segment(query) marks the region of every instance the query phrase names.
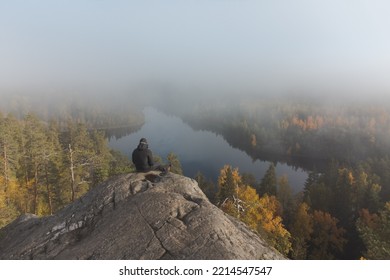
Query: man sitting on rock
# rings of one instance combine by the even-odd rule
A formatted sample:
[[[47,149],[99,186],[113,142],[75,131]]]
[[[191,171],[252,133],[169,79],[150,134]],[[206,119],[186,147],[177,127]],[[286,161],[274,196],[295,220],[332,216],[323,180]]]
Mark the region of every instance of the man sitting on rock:
[[[137,173],[138,172],[147,172],[155,170],[162,171],[162,175],[165,175],[170,169],[170,164],[165,166],[161,165],[155,165],[153,160],[153,156],[151,151],[148,147],[148,144],[146,139],[141,137],[138,147],[133,151],[132,156],[132,160],[136,168]]]

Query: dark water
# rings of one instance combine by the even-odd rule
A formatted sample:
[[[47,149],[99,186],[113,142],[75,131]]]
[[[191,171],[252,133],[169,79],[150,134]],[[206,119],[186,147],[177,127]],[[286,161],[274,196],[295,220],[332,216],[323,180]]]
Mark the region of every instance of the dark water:
[[[237,149],[233,148],[220,136],[208,131],[196,131],[186,124],[179,117],[169,116],[153,108],[149,107],[144,110],[145,118],[145,123],[138,131],[118,139],[112,138],[109,142],[110,147],[120,151],[130,157],[132,151],[137,145],[140,138],[144,137],[148,139],[149,146],[153,153],[160,156],[165,160],[167,155],[171,152],[177,155],[182,165],[184,174],[189,177],[193,177],[198,171],[202,172],[205,176],[216,181],[220,170],[226,163],[234,167],[238,167],[240,173],[253,173],[259,182],[269,166],[270,162],[258,160],[254,161],[245,153]],[[308,174],[303,170],[294,168],[282,163],[277,163],[276,168],[277,176],[287,175],[291,186],[295,191],[301,191]]]

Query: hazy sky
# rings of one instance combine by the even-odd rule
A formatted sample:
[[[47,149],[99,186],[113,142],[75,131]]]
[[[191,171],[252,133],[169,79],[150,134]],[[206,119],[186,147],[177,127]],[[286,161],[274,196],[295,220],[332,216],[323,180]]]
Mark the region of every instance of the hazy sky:
[[[346,92],[381,93],[390,93],[390,0],[322,0],[266,0],[163,0],[159,1],[137,0],[68,0],[64,1],[48,0],[0,0],[0,91],[19,90],[37,90],[58,92],[91,90],[117,91],[148,83],[164,83],[179,87],[204,89],[217,92],[228,90],[260,92],[313,90],[320,92],[341,89]]]

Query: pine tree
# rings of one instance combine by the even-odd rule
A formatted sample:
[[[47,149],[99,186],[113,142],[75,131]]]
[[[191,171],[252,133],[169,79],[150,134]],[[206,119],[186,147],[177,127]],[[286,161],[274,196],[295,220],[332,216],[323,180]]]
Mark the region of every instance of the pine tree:
[[[218,179],[218,184],[219,190],[217,195],[219,202],[219,203],[223,203],[229,200],[233,201],[235,195],[237,198],[236,191],[236,190],[241,183],[241,178],[238,173],[238,170],[232,170],[231,166],[225,165],[220,172],[220,175]]]
[[[0,165],[1,163],[0,172],[0,176],[1,180],[0,185],[0,196],[4,194],[4,200],[7,206],[10,204],[10,186],[16,178],[16,171],[18,167],[18,163],[20,156],[20,149],[19,144],[21,135],[20,126],[17,120],[10,115],[4,118],[0,115]]]
[[[278,183],[277,196],[276,196],[281,206],[281,215],[283,218],[285,224],[288,225],[292,219],[292,214],[295,207],[295,203],[291,187],[289,184],[287,175],[284,175],[279,178]]]
[[[39,202],[40,188],[42,184],[41,180],[43,175],[43,165],[49,155],[46,149],[47,145],[47,141],[45,128],[36,115],[32,114],[28,114],[24,120],[24,126],[23,133],[25,141],[24,152],[24,169],[25,179],[28,189],[31,185],[30,196],[32,201],[29,208],[32,213],[37,214],[41,214],[42,209],[40,207]]]
[[[63,161],[64,155],[63,150],[59,141],[59,131],[58,124],[51,120],[47,129],[47,148],[46,146],[47,156],[44,162],[44,178],[46,189],[46,199],[48,206],[48,214],[52,214],[63,205],[65,204],[62,198],[62,186],[60,183],[61,175],[61,171],[63,168]]]
[[[110,177],[115,175],[128,173],[136,171],[134,165],[128,157],[124,155],[120,152],[119,151],[111,150],[110,153],[112,157],[112,161],[111,159],[110,164],[109,175]]]
[[[310,172],[308,177],[305,183],[304,190],[304,195],[303,200],[314,210],[320,210],[325,212],[329,212],[332,206],[331,206],[333,199],[332,189],[325,184],[323,178],[324,176],[320,176],[320,174],[316,172]]]
[[[272,195],[276,195],[277,193],[277,180],[275,166],[273,163],[271,163],[264,176],[262,180],[261,181],[258,191],[259,195],[263,195],[265,194]]]
[[[63,145],[65,145],[66,153],[65,167],[69,172],[65,173],[70,186],[70,195],[69,200],[73,202],[78,197],[85,193],[89,188],[92,178],[93,162],[96,158],[96,154],[94,150],[94,145],[92,140],[85,125],[81,124],[77,124],[69,122],[68,125],[68,130],[64,138]]]
[[[92,177],[92,186],[94,186],[101,182],[105,180],[109,177],[110,167],[110,162],[114,159],[108,147],[108,142],[103,132],[99,132],[95,130],[96,131],[92,131],[91,136],[94,147],[95,157],[92,163],[93,172]]]
[[[340,167],[336,184],[333,189],[333,206],[330,210],[331,214],[339,219],[342,225],[348,228],[354,228],[354,215],[356,210],[356,201],[354,193],[355,191],[355,178],[353,173],[351,169],[345,168],[341,168]]]
[[[17,120],[10,115],[4,118],[0,112],[0,228],[7,224],[18,216],[20,212],[15,205],[15,198],[17,191],[16,172],[18,167],[18,163],[20,155],[20,150],[19,143],[21,135],[20,126]]]
[[[210,201],[210,202],[215,203],[216,197],[216,193],[217,191],[215,185],[212,180],[207,180],[207,178],[199,171],[197,173],[194,178],[197,182],[202,191],[203,191]]]

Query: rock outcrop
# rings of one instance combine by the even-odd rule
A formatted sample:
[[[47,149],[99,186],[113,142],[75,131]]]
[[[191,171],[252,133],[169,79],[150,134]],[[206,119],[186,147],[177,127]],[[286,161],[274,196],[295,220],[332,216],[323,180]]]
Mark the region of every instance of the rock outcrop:
[[[164,259],[283,259],[283,256],[270,246],[242,223],[226,214],[209,202],[194,180],[186,177],[170,173],[162,178],[155,171],[146,174],[136,173],[117,176],[95,187],[85,195],[53,216],[40,218],[30,214],[22,216],[0,231],[0,259]]]

